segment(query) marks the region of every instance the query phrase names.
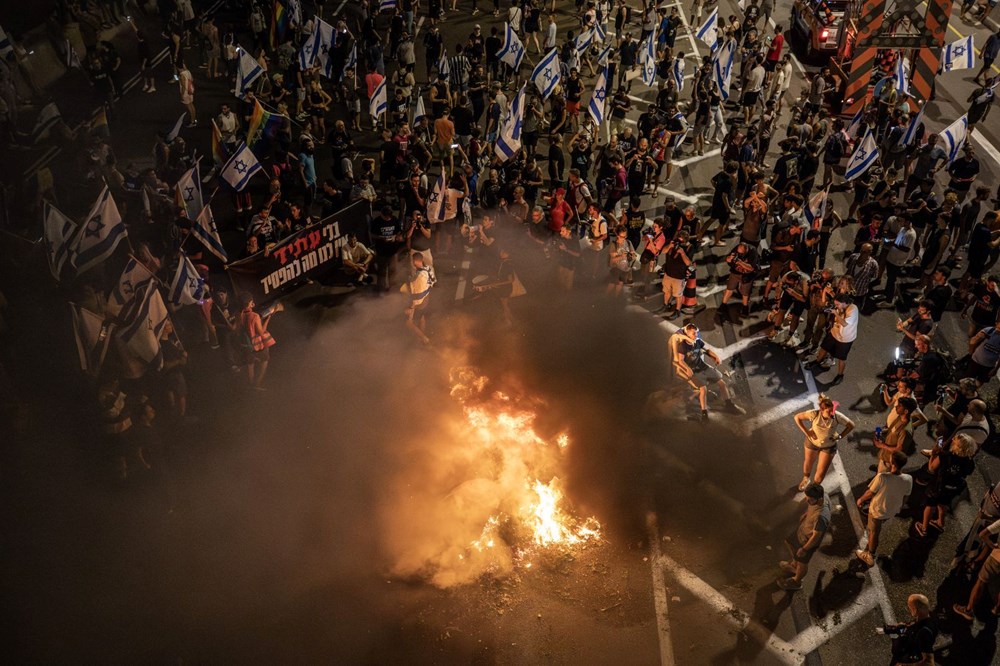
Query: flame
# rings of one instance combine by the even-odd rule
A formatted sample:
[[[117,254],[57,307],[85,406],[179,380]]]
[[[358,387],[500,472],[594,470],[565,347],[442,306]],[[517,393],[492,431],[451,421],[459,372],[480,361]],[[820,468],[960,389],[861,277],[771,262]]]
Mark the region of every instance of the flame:
[[[470,454],[475,460],[498,460],[498,474],[508,481],[501,486],[512,489],[511,496],[501,498],[500,509],[486,520],[478,538],[472,541],[465,556],[459,553],[460,560],[475,553],[487,553],[502,543],[511,548],[522,567],[531,568],[530,558],[539,549],[576,547],[601,539],[601,526],[595,518],[579,519],[569,513],[559,479],[555,474],[559,469],[561,456],[570,444],[569,433],[563,432],[550,441],[539,435],[535,428],[537,401],[497,390],[487,393],[490,380],[471,367],[453,368],[451,395],[462,403],[465,422],[459,425],[458,435],[468,442]]]

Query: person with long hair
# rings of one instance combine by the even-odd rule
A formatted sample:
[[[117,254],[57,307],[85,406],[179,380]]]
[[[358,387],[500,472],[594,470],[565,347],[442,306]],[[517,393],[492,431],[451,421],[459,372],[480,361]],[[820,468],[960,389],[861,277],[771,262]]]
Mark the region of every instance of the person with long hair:
[[[824,394],[820,394],[818,400],[818,408],[801,412],[794,416],[795,423],[805,436],[804,449],[803,476],[798,486],[801,492],[810,482],[810,476],[815,483],[822,483],[836,453],[838,443],[855,428],[855,422],[837,410],[837,403]]]

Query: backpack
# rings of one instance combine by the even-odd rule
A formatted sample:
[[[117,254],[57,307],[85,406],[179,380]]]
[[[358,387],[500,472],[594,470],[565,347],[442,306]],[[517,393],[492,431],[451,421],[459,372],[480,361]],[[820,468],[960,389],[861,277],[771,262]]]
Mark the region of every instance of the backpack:
[[[835,158],[839,160],[843,157],[846,151],[842,134],[839,131],[829,136],[826,143],[826,155],[831,158]]]

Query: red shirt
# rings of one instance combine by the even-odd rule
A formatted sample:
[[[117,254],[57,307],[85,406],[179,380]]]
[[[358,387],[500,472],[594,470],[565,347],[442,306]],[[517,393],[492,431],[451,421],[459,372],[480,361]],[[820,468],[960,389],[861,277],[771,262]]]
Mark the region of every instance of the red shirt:
[[[778,34],[773,38],[766,56],[766,60],[776,62],[781,59],[781,53],[783,48],[784,38],[782,34]]]
[[[558,203],[553,205],[550,211],[549,223],[548,224],[549,229],[555,233],[559,232],[568,219],[571,219],[573,212],[569,205],[563,200]]]

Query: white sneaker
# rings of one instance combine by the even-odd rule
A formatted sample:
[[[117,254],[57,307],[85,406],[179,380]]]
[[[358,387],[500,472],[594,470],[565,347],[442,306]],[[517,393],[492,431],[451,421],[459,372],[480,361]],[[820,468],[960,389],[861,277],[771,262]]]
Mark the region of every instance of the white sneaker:
[[[783,344],[789,348],[795,348],[801,343],[801,339],[797,335],[791,334],[788,338]]]
[[[143,89],[142,87],[142,92],[148,92],[149,88],[149,84],[144,84]]]
[[[149,88],[144,92],[150,93],[152,93],[156,92],[156,90],[155,86],[153,86]]]

